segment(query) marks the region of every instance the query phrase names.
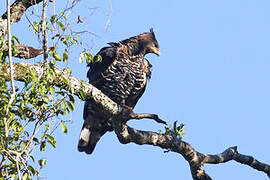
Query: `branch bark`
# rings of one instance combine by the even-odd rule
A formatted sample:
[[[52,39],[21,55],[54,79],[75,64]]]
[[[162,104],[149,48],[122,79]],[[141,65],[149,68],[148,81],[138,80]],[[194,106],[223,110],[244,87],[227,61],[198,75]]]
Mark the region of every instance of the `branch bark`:
[[[81,96],[81,92],[83,92],[85,96],[86,99],[89,99],[93,101],[98,106],[108,115],[113,116],[119,115],[123,108],[121,108],[118,104],[114,102],[105,95],[99,90],[92,85],[85,82],[71,75],[70,74],[66,69],[60,69],[56,67],[54,69],[56,76],[55,80],[56,81],[52,82],[52,86],[55,86],[63,88],[64,83],[65,85],[64,79],[66,79],[70,85],[70,87],[64,87],[67,91],[71,92],[83,100]],[[43,72],[43,68],[42,65],[38,64],[20,63],[14,63],[14,79],[18,81],[25,82],[28,74],[31,74],[31,69],[35,71],[37,77],[41,78],[41,77],[45,75]],[[10,80],[9,65],[8,63],[4,63],[0,64],[0,76],[5,78],[6,80]]]
[[[41,2],[43,0],[17,0],[11,5],[10,10],[10,23],[11,25],[14,23],[19,22],[25,12],[28,8]],[[14,55],[13,53],[13,56],[20,58],[28,59],[33,58],[44,53],[43,49],[36,49],[32,47],[21,44],[16,44],[15,47],[17,48],[18,52],[18,54]],[[8,31],[7,26],[8,22],[7,17],[7,12],[0,17],[0,37],[1,37],[7,34]],[[2,50],[3,51],[7,54],[8,52],[8,43],[5,43],[5,44]]]
[[[39,55],[43,54],[44,52],[44,50],[42,49],[36,49],[30,46],[29,46],[22,44],[15,44],[15,48],[17,49],[17,54],[12,54],[13,57],[16,57],[22,59],[29,59],[37,57]],[[6,42],[1,50],[5,53],[3,54],[8,54],[9,49],[8,46],[8,42]],[[50,47],[52,48],[48,48],[51,50],[55,47]]]
[[[188,143],[182,140],[175,137],[154,132],[137,130],[126,125],[127,121],[137,116],[134,115],[125,115],[124,111],[122,111],[121,115],[114,119],[113,123],[115,132],[120,142],[124,144],[130,143],[132,142],[136,144],[141,145],[146,144],[155,146],[181,154],[188,162],[190,166],[191,173],[194,180],[211,180],[211,177],[207,174],[203,168],[204,164],[214,164],[225,163],[232,160],[249,166],[259,171],[261,171],[267,174],[270,179],[270,166],[255,159],[254,157],[238,153],[237,147],[231,147],[226,150],[222,153],[214,155],[208,154],[204,154],[197,151]],[[155,120],[155,117],[146,116],[148,117]],[[141,120],[141,117],[137,118]]]

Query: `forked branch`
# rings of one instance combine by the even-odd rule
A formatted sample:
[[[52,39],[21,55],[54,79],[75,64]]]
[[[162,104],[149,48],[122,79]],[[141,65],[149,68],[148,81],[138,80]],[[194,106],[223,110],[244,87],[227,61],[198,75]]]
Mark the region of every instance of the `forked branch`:
[[[155,119],[155,116],[147,114],[135,114],[131,111],[129,119],[121,119],[121,117],[115,118],[114,122],[115,132],[120,142],[124,144],[132,142],[141,145],[146,144],[160,147],[160,148],[175,152],[181,154],[188,162],[190,166],[192,176],[194,180],[211,180],[211,177],[207,174],[203,168],[203,164],[214,164],[225,163],[229,161],[234,160],[239,163],[247,165],[259,171],[261,171],[267,174],[270,179],[270,166],[255,159],[254,157],[241,154],[237,152],[237,147],[231,147],[226,150],[222,153],[214,155],[208,154],[204,154],[197,151],[188,143],[178,138],[171,136],[154,132],[137,130],[128,126],[127,124],[123,123],[128,121],[132,117],[136,119],[146,118]]]

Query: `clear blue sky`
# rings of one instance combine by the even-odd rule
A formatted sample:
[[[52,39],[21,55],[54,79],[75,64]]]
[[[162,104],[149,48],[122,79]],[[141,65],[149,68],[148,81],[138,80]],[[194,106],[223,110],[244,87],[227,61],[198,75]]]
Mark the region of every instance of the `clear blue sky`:
[[[216,154],[222,152],[228,147],[237,145],[240,153],[251,155],[265,163],[270,163],[269,129],[270,125],[270,85],[269,81],[270,73],[270,2],[266,0],[213,0],[195,1],[171,0],[167,1],[157,0],[148,1],[142,0],[131,1],[121,0],[112,0],[113,10],[111,18],[111,25],[105,33],[104,28],[109,10],[109,0],[84,0],[75,8],[74,15],[79,14],[85,20],[81,27],[99,35],[99,39],[91,35],[88,43],[94,53],[111,41],[118,41],[147,31],[153,27],[161,49],[161,56],[147,55],[153,66],[152,78],[143,97],[135,108],[135,112],[145,112],[156,113],[170,124],[177,120],[184,123],[186,132],[183,139],[188,142],[199,152]],[[47,165],[42,172],[42,177],[49,180],[58,179],[72,180],[77,179],[117,179],[121,180],[152,179],[160,180],[165,179],[192,179],[188,164],[178,153],[165,153],[159,148],[145,145],[141,146],[133,144],[122,145],[118,141],[114,133],[107,133],[98,144],[94,152],[91,156],[77,152],[77,142],[82,123],[83,102],[78,100],[74,111],[71,116],[73,121],[68,127],[69,135],[64,135],[60,129],[56,132],[57,140],[57,149],[51,149],[39,156],[47,158]],[[233,161],[228,163],[216,165],[205,165],[205,169],[213,179],[218,180],[238,179],[253,180],[267,180],[267,175]],[[12,27],[14,34],[20,37],[21,42],[33,45],[39,45],[29,31],[27,22],[24,17],[21,23]],[[73,59],[68,59],[74,75],[86,81],[86,65],[78,63],[79,50],[73,48],[72,53]],[[164,130],[163,126],[149,120],[129,122],[130,126],[140,129],[153,131]],[[88,10],[92,7],[99,7],[92,16]]]

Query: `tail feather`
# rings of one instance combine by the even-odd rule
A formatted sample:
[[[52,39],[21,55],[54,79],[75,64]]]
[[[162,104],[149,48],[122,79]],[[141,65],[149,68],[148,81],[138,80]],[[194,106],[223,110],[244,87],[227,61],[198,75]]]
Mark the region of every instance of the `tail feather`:
[[[84,122],[83,126],[81,130],[80,136],[78,144],[78,151],[88,153],[86,154],[91,154],[94,150],[95,147],[97,143],[100,139],[107,131],[111,131],[113,130],[112,125],[108,122],[108,118],[103,116],[102,112],[99,112],[96,108],[95,110],[90,101],[86,101],[85,103],[84,110],[83,119],[84,117]]]
[[[93,151],[97,143],[100,139],[106,132],[107,131],[94,129],[91,130],[87,125],[83,125],[80,136],[78,144],[78,151],[83,152],[85,152],[87,154],[91,154]]]

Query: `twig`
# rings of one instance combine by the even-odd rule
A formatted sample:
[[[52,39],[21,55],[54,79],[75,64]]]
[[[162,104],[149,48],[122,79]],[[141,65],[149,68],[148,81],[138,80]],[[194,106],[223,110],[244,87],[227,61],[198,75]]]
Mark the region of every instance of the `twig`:
[[[2,159],[0,165],[0,169],[2,169],[2,168],[5,163],[7,159],[7,155],[3,154],[2,155]]]
[[[21,153],[20,153],[16,151],[10,150],[6,150],[4,149],[0,151],[2,153],[3,153],[7,155],[8,158],[9,156],[9,160],[14,161],[16,163],[16,167],[18,175],[19,180],[21,180],[20,171],[19,165],[18,162],[20,160],[17,160],[21,157]],[[16,157],[15,159],[12,155],[15,155]]]
[[[110,6],[110,10],[108,14],[107,13],[108,19],[105,26],[105,33],[107,31],[111,23],[111,17],[113,13],[112,0],[109,0]]]
[[[7,21],[8,39],[8,45],[9,49],[8,53],[9,57],[9,66],[10,80],[12,89],[12,93],[9,100],[7,109],[6,110],[6,116],[4,117],[5,135],[5,149],[9,148],[8,147],[8,127],[7,120],[9,109],[9,107],[13,102],[15,98],[16,93],[14,81],[13,63],[12,59],[11,42],[11,38],[10,21],[10,0],[7,0]]]
[[[129,117],[129,119],[142,119],[146,118],[155,120],[157,123],[161,123],[167,125],[167,123],[159,118],[158,115],[154,114],[142,113],[136,113],[130,112]]]
[[[48,64],[48,44],[47,29],[46,17],[46,13],[47,5],[48,5],[47,0],[43,0],[42,18],[42,32],[43,42],[44,58],[44,62],[45,68]]]
[[[15,161],[16,159],[16,164],[18,176],[19,180],[21,180],[21,176],[18,160],[19,162],[19,156],[17,154]]]

